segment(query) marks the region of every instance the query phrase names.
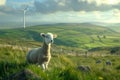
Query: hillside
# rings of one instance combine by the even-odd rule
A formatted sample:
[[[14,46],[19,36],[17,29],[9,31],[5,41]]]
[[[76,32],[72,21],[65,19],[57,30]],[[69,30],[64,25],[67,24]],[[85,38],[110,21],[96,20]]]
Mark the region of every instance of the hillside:
[[[120,62],[119,64],[120,56],[119,58],[120,52],[120,37],[119,33],[115,31],[105,27],[93,25],[88,23],[83,23],[81,24],[61,24],[41,25],[29,27],[25,29],[21,28],[9,29],[1,29],[0,32],[0,80],[119,80],[120,78]],[[39,34],[42,32],[51,32],[58,35],[58,36],[55,40],[55,42],[53,46],[52,44],[51,55],[52,57],[47,70],[43,71],[41,67],[38,67],[38,65],[30,64],[26,64],[26,53],[27,55],[29,49],[38,46],[36,47],[41,46],[42,39]],[[107,62],[112,63],[108,65]],[[90,50],[85,50],[88,49]]]
[[[70,47],[81,48],[87,49],[97,47],[101,47],[116,46],[120,46],[120,44],[117,43],[120,43],[120,36],[118,32],[116,32],[113,30],[105,27],[93,25],[94,24],[84,23],[79,24],[75,23],[71,23],[67,24],[62,23],[60,24],[56,24],[44,25],[40,25],[36,26],[28,27],[25,29],[21,28],[11,29],[1,29],[0,32],[0,37],[1,43],[8,42],[9,44],[9,41],[15,42],[17,41],[26,42],[24,43],[31,41],[37,42],[41,42],[42,40],[42,39],[39,35],[39,33],[44,32],[44,33],[49,32],[50,32],[54,33],[58,35],[58,38],[55,39],[55,44],[57,45]]]
[[[103,26],[111,29],[117,32],[120,32],[120,23],[103,23],[97,22],[99,23],[95,22],[97,23],[91,23],[93,24]]]
[[[106,26],[106,27],[111,29],[117,32],[120,32],[120,25],[118,26]]]

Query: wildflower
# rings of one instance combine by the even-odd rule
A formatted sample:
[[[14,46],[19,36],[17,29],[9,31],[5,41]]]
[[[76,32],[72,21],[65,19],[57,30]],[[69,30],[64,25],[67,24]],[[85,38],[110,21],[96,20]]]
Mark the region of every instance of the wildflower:
[[[103,77],[99,76],[101,77],[98,77],[99,80],[103,80]]]

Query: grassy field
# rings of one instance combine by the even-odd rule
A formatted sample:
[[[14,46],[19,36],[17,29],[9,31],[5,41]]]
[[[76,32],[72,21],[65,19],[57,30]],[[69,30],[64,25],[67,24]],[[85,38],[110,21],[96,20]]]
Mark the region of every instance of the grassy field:
[[[39,77],[39,80],[119,80],[120,78],[120,66],[119,59],[120,61],[120,56],[115,55],[103,56],[94,56],[90,55],[86,57],[85,55],[77,56],[79,55],[73,56],[74,55],[59,54],[52,53],[52,58],[50,62],[48,70],[44,71],[39,67],[37,65],[27,64],[25,62],[25,58],[27,51],[27,49],[24,50],[14,49],[11,47],[1,47],[0,50],[0,79],[3,80],[9,80],[10,76],[16,73],[18,73],[22,70],[27,69],[25,70],[29,70],[35,74]],[[76,68],[81,65],[85,65],[90,67],[90,70],[88,71],[80,70]],[[104,63],[108,60],[112,62],[112,65],[107,65]],[[96,64],[97,59],[98,60],[101,60],[102,62],[98,64]],[[33,77],[29,77],[29,80],[37,80]],[[17,80],[17,78],[14,79]]]

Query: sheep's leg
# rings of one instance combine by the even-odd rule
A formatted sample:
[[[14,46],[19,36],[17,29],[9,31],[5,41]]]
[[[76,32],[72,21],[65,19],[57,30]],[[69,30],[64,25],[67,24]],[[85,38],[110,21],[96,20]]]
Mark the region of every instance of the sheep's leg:
[[[45,71],[48,67],[48,64],[42,64],[43,71],[44,69]]]
[[[45,64],[45,68],[47,69],[48,68],[48,64]]]
[[[44,71],[45,69],[45,64],[42,64],[42,67]]]

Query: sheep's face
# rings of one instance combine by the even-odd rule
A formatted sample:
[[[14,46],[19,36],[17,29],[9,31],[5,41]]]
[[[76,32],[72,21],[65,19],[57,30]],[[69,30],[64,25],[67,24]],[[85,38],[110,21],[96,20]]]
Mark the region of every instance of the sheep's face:
[[[54,42],[54,38],[58,37],[57,36],[52,34],[53,33],[46,33],[48,34],[41,33],[42,38],[43,37],[46,44],[49,44]]]

